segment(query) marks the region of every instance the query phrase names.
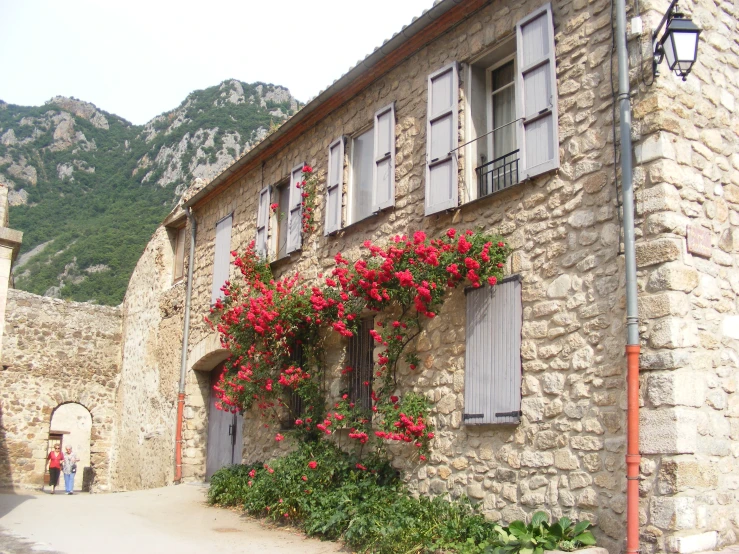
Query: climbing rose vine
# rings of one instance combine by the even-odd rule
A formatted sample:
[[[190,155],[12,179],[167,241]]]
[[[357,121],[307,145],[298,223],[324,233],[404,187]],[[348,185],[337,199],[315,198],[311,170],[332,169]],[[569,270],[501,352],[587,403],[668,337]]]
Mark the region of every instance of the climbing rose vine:
[[[421,362],[412,346],[427,320],[436,317],[450,290],[460,286],[494,286],[503,274],[504,262],[511,251],[501,238],[478,231],[449,229],[442,238],[430,239],[420,230],[409,236],[396,236],[384,247],[367,241],[363,244],[366,255],[353,262],[337,252],[332,269],[311,282],[296,274],[274,279],[267,263],[255,254],[253,241],[242,254],[231,252],[242,277],[223,286],[224,299],[217,301],[207,320],[219,330],[222,345],[232,354],[215,389],[221,409],[244,410],[257,406],[266,423],[288,420],[294,427],[292,432],[305,439],[332,435],[339,429],[346,429],[348,438],[363,446],[371,441],[380,447],[390,442],[405,443],[424,461],[435,434],[429,416],[431,406],[425,397],[412,392],[401,394],[397,379],[399,365],[415,371]],[[357,333],[361,315],[374,312],[375,328],[369,332],[375,344],[373,380],[363,382],[372,401],[369,408],[351,399],[348,381],[354,368],[346,366],[341,370],[347,381],[340,398],[328,403],[324,392],[325,344],[333,332],[349,339]],[[274,440],[281,441],[285,437],[278,433]],[[299,413],[290,412],[302,405]]]
[[[306,164],[302,170],[302,181],[296,185],[300,190],[301,196],[302,230],[303,234],[309,234],[316,230],[315,221],[316,193],[317,183],[317,178],[311,166]]]

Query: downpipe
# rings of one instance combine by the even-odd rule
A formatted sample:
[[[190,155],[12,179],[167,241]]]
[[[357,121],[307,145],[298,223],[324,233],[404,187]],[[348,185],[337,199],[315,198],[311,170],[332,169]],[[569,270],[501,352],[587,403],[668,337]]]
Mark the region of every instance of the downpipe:
[[[618,65],[618,98],[620,118],[620,153],[624,246],[626,281],[626,316],[627,338],[626,346],[627,368],[627,445],[626,462],[627,484],[627,523],[626,550],[627,554],[635,554],[639,552],[639,468],[640,464],[639,443],[639,362],[640,344],[638,326],[638,309],[635,246],[633,173],[632,160],[630,89],[626,30],[626,15],[625,0],[615,0],[616,30],[616,41]]]
[[[175,443],[176,444],[175,459],[175,483],[180,483],[182,479],[182,436],[184,413],[186,376],[188,359],[187,352],[189,340],[190,320],[190,312],[194,261],[195,243],[197,231],[197,226],[191,210],[188,206],[186,212],[191,231],[190,235],[189,254],[185,303],[183,337],[182,342],[180,375],[177,406],[177,417]]]

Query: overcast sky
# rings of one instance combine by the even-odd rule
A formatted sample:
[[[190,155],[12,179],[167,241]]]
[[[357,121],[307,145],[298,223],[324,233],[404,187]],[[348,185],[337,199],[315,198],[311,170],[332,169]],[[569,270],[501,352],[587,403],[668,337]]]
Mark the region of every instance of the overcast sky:
[[[103,0],[0,0],[0,99],[12,104],[40,105],[55,95],[73,96],[139,124],[176,107],[191,91],[210,87],[232,77],[246,82],[262,81],[286,86],[299,101],[307,102],[414,18],[433,5],[433,0],[200,0],[126,0],[122,3]]]

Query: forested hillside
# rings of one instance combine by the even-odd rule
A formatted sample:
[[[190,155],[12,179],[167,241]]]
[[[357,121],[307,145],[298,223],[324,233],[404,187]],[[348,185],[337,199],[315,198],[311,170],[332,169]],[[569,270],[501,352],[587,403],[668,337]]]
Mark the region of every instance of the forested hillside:
[[[178,108],[158,116],[144,126],[132,125],[124,119],[80,100],[56,97],[40,107],[13,106],[0,101],[0,181],[10,189],[10,227],[24,231],[23,247],[14,271],[16,288],[43,295],[115,305],[121,302],[134,267],[153,232],[195,177],[211,179],[297,110],[298,105],[285,88],[261,83],[250,84],[231,80],[214,87],[191,93]]]

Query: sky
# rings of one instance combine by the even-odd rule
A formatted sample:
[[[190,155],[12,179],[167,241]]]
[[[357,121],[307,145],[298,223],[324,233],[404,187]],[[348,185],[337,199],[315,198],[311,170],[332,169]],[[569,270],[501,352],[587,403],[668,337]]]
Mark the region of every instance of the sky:
[[[236,1],[214,0],[127,0],[118,3],[105,0],[0,0],[0,99],[12,104],[37,107],[56,95],[77,97],[139,125],[159,114],[176,108],[191,91],[213,86],[232,78],[247,82],[260,81],[285,86],[300,102],[307,102],[433,4],[433,0],[244,0]]]

